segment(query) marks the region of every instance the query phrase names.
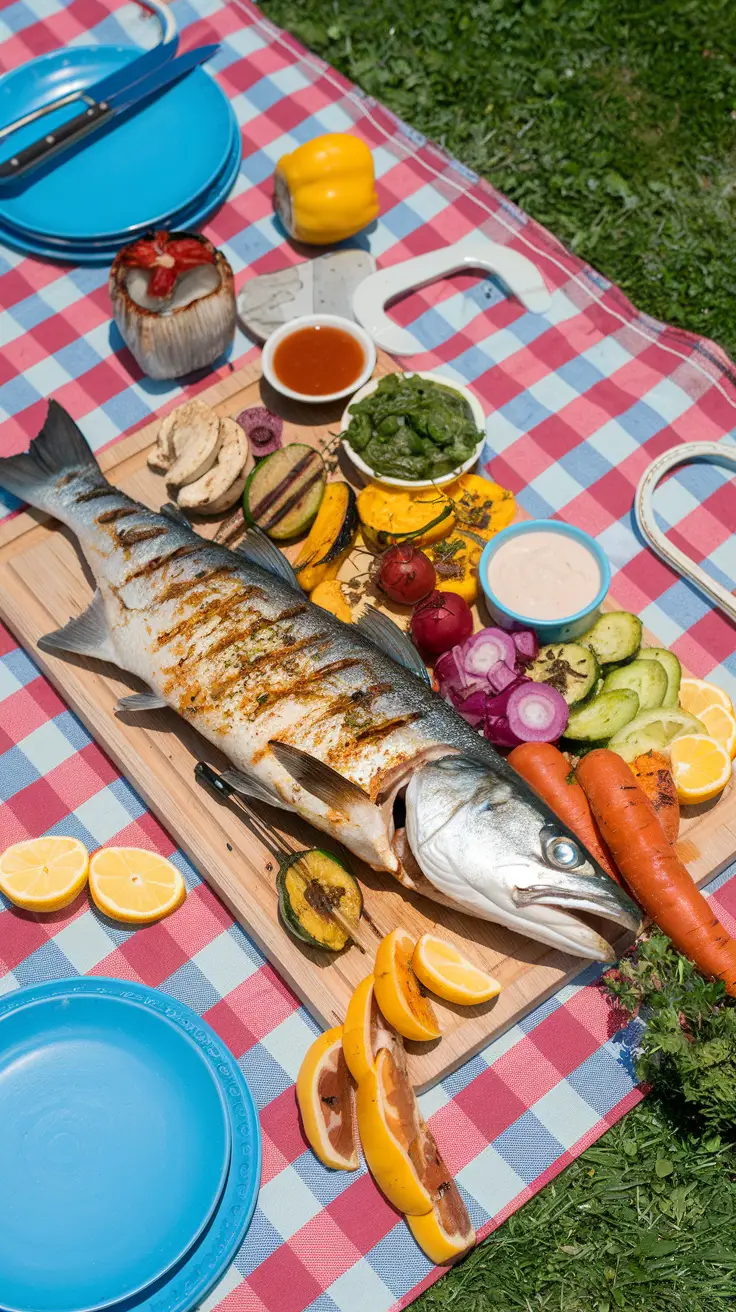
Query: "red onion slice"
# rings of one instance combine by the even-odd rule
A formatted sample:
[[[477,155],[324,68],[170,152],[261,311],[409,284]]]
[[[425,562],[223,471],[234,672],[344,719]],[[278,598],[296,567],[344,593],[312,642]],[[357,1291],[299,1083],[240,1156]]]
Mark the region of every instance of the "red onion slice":
[[[512,633],[512,640],[519,660],[524,664],[528,664],[535,660],[539,652],[539,644],[536,633],[532,630],[528,629],[521,629]]]
[[[508,691],[506,710],[510,730],[523,742],[555,742],[564,732],[568,719],[568,707],[560,693],[549,685],[526,680],[522,684]]]
[[[505,661],[499,661],[489,672],[487,676],[487,685],[491,693],[500,694],[508,687],[516,682],[519,676],[515,668],[510,667]]]
[[[512,668],[516,662],[516,649],[511,636],[499,628],[489,626],[468,638],[462,646],[462,662],[464,670],[471,676],[486,677],[490,671],[499,661],[504,661]]]

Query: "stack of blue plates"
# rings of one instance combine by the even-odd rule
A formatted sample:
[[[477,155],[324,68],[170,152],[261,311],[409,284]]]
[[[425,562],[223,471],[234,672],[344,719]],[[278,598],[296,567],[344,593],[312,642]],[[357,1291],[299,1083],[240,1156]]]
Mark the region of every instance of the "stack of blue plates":
[[[134,113],[124,116],[119,123],[91,136],[83,147],[60,157],[54,166],[30,174],[7,190],[0,189],[0,241],[29,254],[76,264],[110,263],[118,249],[152,229],[188,230],[198,227],[225,199],[236,180],[241,160],[240,132],[229,102],[212,76],[199,67]],[[46,54],[0,78],[0,127],[57,98],[87,88],[142,53],[134,47],[80,46]],[[12,134],[0,144],[0,159],[5,159],[56,126],[55,113]],[[70,113],[59,110],[59,121]]]
[[[161,992],[119,980],[92,978],[48,983],[22,990],[0,1000],[0,1307],[6,1312],[188,1312],[204,1298],[226,1270],[243,1239],[254,1210],[260,1177],[261,1151],[258,1118],[239,1066],[212,1030],[189,1009]]]

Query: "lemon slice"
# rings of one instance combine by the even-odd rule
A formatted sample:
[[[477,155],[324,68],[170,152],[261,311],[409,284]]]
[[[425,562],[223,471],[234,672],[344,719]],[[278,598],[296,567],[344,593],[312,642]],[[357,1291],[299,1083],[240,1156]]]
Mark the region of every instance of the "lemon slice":
[[[734,708],[728,695],[719,687],[705,680],[692,677],[682,677],[679,692],[679,701],[682,708],[698,718],[702,718],[701,712],[708,707],[719,706],[734,715]]]
[[[425,934],[417,941],[412,958],[413,969],[421,984],[443,999],[461,1005],[473,1005],[484,1002],[498,995],[502,986],[491,976],[472,963],[452,944],[430,934]]]
[[[315,1154],[322,1163],[330,1168],[353,1171],[359,1166],[354,1085],[345,1061],[342,1048],[342,1027],[336,1027],[321,1034],[309,1048],[302,1062],[296,1081],[296,1093],[305,1134]]]
[[[671,748],[671,767],[679,799],[685,803],[695,803],[709,800],[718,795],[730,780],[732,769],[731,756],[722,743],[706,735],[694,734],[682,736],[674,741]]]
[[[109,917],[128,923],[146,924],[171,913],[182,903],[186,895],[186,887],[182,875],[172,863],[156,853],[141,848],[109,847],[95,851],[90,861],[89,872],[90,892],[97,907]]]
[[[704,709],[699,717],[711,737],[722,743],[732,759],[736,756],[736,715],[732,714],[719,704],[715,704]]]
[[[381,1012],[388,1022],[405,1038],[417,1041],[433,1040],[440,1036],[440,1028],[433,1008],[429,1000],[423,995],[412,965],[415,942],[407,932],[399,928],[388,934],[382,941],[377,951],[374,969],[374,983],[375,997]]]
[[[0,890],[13,904],[26,910],[37,912],[53,912],[66,906],[74,900],[87,882],[89,863],[89,855],[84,845],[75,838],[58,836],[33,839],[19,842],[6,849],[0,858]]]

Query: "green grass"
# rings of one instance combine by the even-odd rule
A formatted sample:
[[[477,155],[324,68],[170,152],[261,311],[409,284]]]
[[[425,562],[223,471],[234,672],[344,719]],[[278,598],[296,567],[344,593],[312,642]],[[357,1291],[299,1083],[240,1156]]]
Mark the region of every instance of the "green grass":
[[[261,0],[263,10],[362,87],[480,173],[623,289],[642,311],[715,339],[736,356],[736,25],[732,0],[393,0]],[[736,1303],[736,1154],[713,1139],[693,1138],[668,1121],[663,1110],[650,1098],[416,1303],[418,1312],[704,1312],[724,1312]]]
[[[621,286],[641,310],[717,340],[736,355],[736,20],[731,0],[433,0],[262,0],[263,10],[362,87],[489,180],[580,255]]]

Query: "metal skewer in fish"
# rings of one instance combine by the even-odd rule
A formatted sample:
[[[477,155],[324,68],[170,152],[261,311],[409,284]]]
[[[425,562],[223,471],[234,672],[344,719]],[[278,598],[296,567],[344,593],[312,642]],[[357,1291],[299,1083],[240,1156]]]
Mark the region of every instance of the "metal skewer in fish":
[[[218,772],[203,760],[195,765],[195,778],[217,798],[234,803],[251,832],[280,864],[300,852],[290,841],[268,824]],[[310,890],[310,903],[318,914],[336,923],[363,954],[375,955],[376,942],[363,932],[362,928],[343,914],[318,887],[304,861],[297,861],[292,866],[300,875]]]

